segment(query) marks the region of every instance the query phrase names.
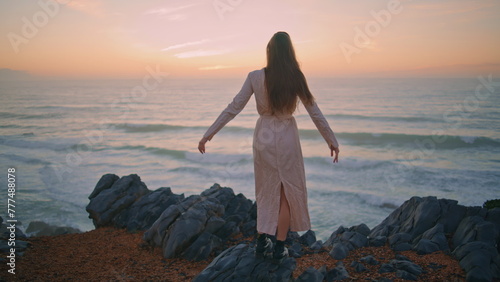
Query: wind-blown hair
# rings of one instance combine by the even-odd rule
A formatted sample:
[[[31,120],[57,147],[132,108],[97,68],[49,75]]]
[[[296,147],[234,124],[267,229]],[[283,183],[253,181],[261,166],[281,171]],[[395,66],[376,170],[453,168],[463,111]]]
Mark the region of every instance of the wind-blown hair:
[[[267,46],[267,65],[265,69],[265,84],[269,98],[269,103],[272,114],[292,114],[296,109],[299,99],[305,104],[311,105],[315,100],[309,89],[305,78],[296,59],[295,52],[289,35],[285,32],[276,32],[270,40]]]

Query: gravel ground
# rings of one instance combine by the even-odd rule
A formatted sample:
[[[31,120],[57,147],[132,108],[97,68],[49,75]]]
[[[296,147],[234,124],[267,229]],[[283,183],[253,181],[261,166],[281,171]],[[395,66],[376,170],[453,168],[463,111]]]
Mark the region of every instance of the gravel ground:
[[[160,248],[152,249],[144,245],[142,238],[143,232],[130,233],[125,230],[110,228],[101,228],[84,233],[53,236],[46,236],[29,238],[31,245],[22,257],[16,261],[16,275],[7,272],[8,267],[4,261],[0,266],[0,279],[5,281],[44,281],[79,280],[96,281],[100,280],[129,281],[157,280],[168,281],[190,281],[209,264],[213,257],[201,262],[191,262],[181,259],[163,259]],[[418,279],[422,281],[465,281],[465,274],[455,259],[441,252],[421,256],[411,251],[400,253],[422,267],[425,272]],[[357,273],[350,266],[351,262],[371,254],[381,263],[386,263],[395,258],[395,254],[389,247],[366,247],[350,252],[349,256],[343,261],[351,277],[349,280],[367,281],[384,277],[399,281],[404,281],[397,279],[395,273],[378,274],[378,266],[365,265],[370,271]],[[294,273],[295,278],[311,265],[317,269],[326,264],[328,270],[334,268],[338,261],[330,258],[327,251],[309,254],[297,259],[297,267]],[[237,238],[236,242],[245,238]]]

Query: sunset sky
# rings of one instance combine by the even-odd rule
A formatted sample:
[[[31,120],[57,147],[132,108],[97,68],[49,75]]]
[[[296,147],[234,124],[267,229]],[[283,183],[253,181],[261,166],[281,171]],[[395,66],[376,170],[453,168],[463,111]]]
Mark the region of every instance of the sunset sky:
[[[418,1],[370,0],[315,0],[309,1],[287,0],[152,0],[134,1],[112,0],[11,0],[0,0],[0,31],[2,35],[0,43],[0,69],[25,71],[34,76],[77,78],[125,78],[142,77],[145,67],[159,65],[162,70],[178,77],[227,77],[238,76],[265,65],[265,46],[275,31],[287,31],[294,42],[298,58],[305,73],[310,76],[383,76],[406,75],[474,76],[480,74],[500,75],[500,1],[496,0],[424,0]]]

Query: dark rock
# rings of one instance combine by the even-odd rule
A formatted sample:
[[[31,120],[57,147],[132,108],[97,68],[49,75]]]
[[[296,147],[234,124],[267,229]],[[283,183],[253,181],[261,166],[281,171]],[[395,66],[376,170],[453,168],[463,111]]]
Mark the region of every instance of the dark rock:
[[[324,265],[317,270],[322,274],[324,275],[322,276],[326,276],[327,273],[327,269],[326,265]]]
[[[436,250],[448,251],[450,247],[446,236],[453,234],[451,249],[457,256],[469,249],[468,245],[478,242],[482,242],[489,247],[478,248],[475,260],[470,258],[465,261],[470,261],[467,272],[475,269],[474,277],[480,273],[477,268],[483,268],[483,272],[492,273],[491,277],[500,278],[500,263],[493,263],[492,256],[489,252],[495,249],[497,256],[500,249],[500,208],[490,210],[480,207],[465,207],[457,204],[457,201],[432,197],[413,197],[395,210],[381,223],[372,229],[369,236],[371,245],[377,236],[388,236],[392,250],[402,250],[409,249],[409,243],[413,244],[414,249],[420,254],[432,252]],[[490,258],[490,263],[484,266],[479,264],[479,253]],[[411,239],[407,241],[393,236],[400,233],[408,233]],[[401,240],[404,243],[396,243]]]
[[[79,229],[71,227],[63,227],[51,225],[41,221],[31,221],[26,230],[26,232],[31,234],[31,236],[49,236],[67,234],[82,233]]]
[[[417,281],[418,277],[416,276],[415,275],[403,270],[397,270],[396,272],[396,276],[399,278],[406,280],[408,280]]]
[[[498,236],[496,246],[497,244],[497,249],[500,254],[500,207],[498,207],[493,209],[488,210],[488,212],[485,219],[489,222],[494,223],[496,227]]]
[[[391,247],[394,251],[404,251],[411,250],[412,247],[409,242],[412,240],[412,236],[408,233],[398,233],[391,235],[388,239],[389,243]]]
[[[367,256],[366,256],[360,259],[361,262],[371,265],[376,265],[381,264],[372,256],[374,255],[369,255]]]
[[[489,257],[494,257],[497,253],[495,252],[495,248],[483,242],[475,241],[477,242],[471,242],[460,246],[454,250],[452,254],[456,258],[460,261],[465,257],[471,253],[473,252],[480,251]]]
[[[206,223],[204,232],[212,233],[212,234],[217,232],[218,231],[222,228],[223,228],[226,223],[227,222],[223,219],[219,217],[210,217],[207,221]]]
[[[444,199],[440,199],[439,201],[441,208],[441,216],[438,221],[438,223],[443,225],[445,234],[449,234],[454,233],[461,221],[465,216],[467,210],[466,206],[458,205],[458,201],[454,200]]]
[[[369,238],[369,246],[380,247],[385,246],[385,245],[387,241],[387,237],[383,236],[378,236],[374,238]]]
[[[500,207],[495,208],[490,210],[489,209],[485,218],[486,220],[493,223],[497,225],[499,232],[500,230]]]
[[[410,234],[406,233],[397,233],[392,235],[388,238],[390,246],[396,245],[402,243],[407,243],[411,241],[412,240],[412,236]]]
[[[257,233],[256,226],[256,220],[253,220],[253,219],[249,221],[245,223],[244,223],[240,229],[243,235],[247,237],[249,237],[254,235]]]
[[[378,273],[382,274],[383,273],[387,273],[394,272],[396,271],[395,267],[391,264],[386,264],[388,263],[384,264],[379,268]]]
[[[375,281],[380,282],[390,282],[394,281],[388,278],[382,277],[384,278],[381,278]]]
[[[478,267],[480,266],[472,268],[468,271],[467,272],[466,277],[466,281],[483,282],[489,282],[494,280],[490,271],[487,271],[487,267]]]
[[[253,204],[241,194],[235,196],[231,188],[221,187],[218,183],[198,195],[193,195],[175,203],[171,203],[144,234],[144,240],[154,246],[161,246],[165,258],[183,257],[189,260],[205,260],[209,255],[219,251],[228,239],[233,235],[240,233],[243,228],[248,229],[250,225],[255,234],[255,219],[251,216]]]
[[[444,224],[438,223],[432,228],[428,230],[422,234],[421,239],[419,238],[415,239],[419,241],[415,245],[414,249],[421,254],[426,254],[431,253],[438,250],[447,251],[449,250],[448,242],[444,233]]]
[[[88,199],[92,199],[104,190],[110,188],[119,178],[117,175],[113,174],[104,174],[100,179],[96,185],[93,191],[89,196]]]
[[[294,281],[297,282],[322,282],[324,278],[324,274],[317,270],[313,267],[309,267]]]
[[[314,242],[310,247],[311,250],[316,251],[321,250],[323,248],[323,244],[322,240],[317,240],[319,241]]]
[[[191,261],[198,261],[206,259],[214,250],[222,246],[222,240],[218,237],[214,235],[207,232],[203,232],[184,252],[181,257]]]
[[[232,221],[226,221],[225,224],[214,234],[216,235],[221,238],[221,239],[226,240],[233,235],[235,235],[240,232],[239,228],[236,222]]]
[[[384,236],[388,236],[398,233],[407,233],[411,235],[411,240],[418,236],[438,223],[442,223],[445,227],[445,232],[449,233],[453,232],[455,227],[459,221],[461,216],[466,210],[462,207],[458,207],[456,201],[444,199],[437,200],[436,197],[413,197],[395,210],[379,225],[372,229],[369,237]]]
[[[5,224],[1,224],[0,227],[0,239],[4,239],[7,240],[10,238],[12,230],[13,229],[9,228],[11,223],[7,222]],[[25,233],[17,226],[21,225],[19,221],[15,224],[14,232],[16,240],[17,239],[26,239],[27,237]]]
[[[462,220],[454,235],[452,239],[453,245],[456,247],[461,245],[467,243],[474,241],[481,241],[492,245],[496,244],[497,240],[499,236],[497,229],[497,227],[494,223],[484,220],[484,218],[477,216],[473,216],[471,217],[467,217]]]
[[[412,247],[409,243],[405,242],[401,243],[399,243],[391,246],[392,250],[396,251],[397,252],[403,251],[407,251],[412,249]]]
[[[430,240],[426,239],[422,239],[412,248],[420,255],[429,254],[440,250],[439,246],[435,243]]]
[[[418,265],[406,260],[392,260],[390,263],[395,269],[399,270],[403,270],[416,276],[420,275],[423,271],[421,267]]]
[[[201,260],[221,251],[231,236],[240,233],[248,237],[256,234],[256,224],[257,210],[256,204],[241,194],[235,195],[232,189],[215,184],[200,194],[188,197],[173,194],[169,188],[161,188],[151,192],[135,173],[121,178],[113,174],[102,175],[93,191],[89,196],[90,201],[86,208],[96,227],[107,226],[114,226],[131,230],[146,230],[143,240],[154,246],[161,246],[165,257],[183,257],[189,260]],[[449,251],[450,246],[447,238],[453,234],[451,242],[451,250],[471,279],[500,279],[500,208],[489,210],[479,207],[466,207],[459,205],[457,201],[432,197],[413,197],[391,213],[384,221],[371,230],[364,223],[347,229],[340,226],[322,246],[331,248],[330,255],[335,259],[344,259],[350,250],[366,246],[383,246],[388,242],[392,249],[398,251],[408,250],[413,247],[420,255],[438,250]],[[244,257],[234,261],[219,255],[227,254],[227,250],[218,255],[221,259],[212,261],[220,269],[230,269],[229,272],[214,274],[217,280],[224,280],[226,276],[235,279],[250,279],[243,272],[255,273],[253,280],[269,280],[269,274],[279,281],[283,277],[275,272],[282,267],[276,265],[274,270],[261,262],[249,268],[255,259]],[[306,252],[321,250],[321,241],[316,241],[315,233],[311,230],[301,236],[294,232],[289,232],[286,242],[292,255],[301,256],[300,243],[309,247]],[[406,267],[412,262],[398,259],[381,267],[379,271],[399,272],[397,276],[405,279],[420,275],[415,269]],[[317,271],[326,277],[326,268]],[[330,270],[329,277],[333,277],[334,270]],[[239,265],[238,272],[231,267]],[[0,232],[2,238],[9,234]],[[344,266],[334,268],[340,270]]]
[[[307,232],[302,235],[299,239],[299,241],[300,243],[309,247],[315,242],[316,242],[316,236],[314,231],[310,230],[307,231]]]
[[[467,275],[466,274],[467,281],[490,281],[494,278],[499,280],[500,274],[498,270],[500,265],[500,257],[496,248],[490,244],[479,241],[467,243],[456,248],[453,254],[459,261],[460,266],[466,271]]]
[[[341,235],[346,231],[348,230],[343,227],[344,226],[340,226],[337,230],[333,232],[324,244],[324,247],[328,247],[333,246],[333,244],[338,242],[340,240],[339,237]]]
[[[409,261],[411,260],[409,258],[405,256],[400,254],[396,254],[395,257],[396,260]]]
[[[297,232],[291,231],[290,230],[287,234],[287,239],[285,241],[286,244],[290,245],[294,243],[295,242],[299,241],[300,236]]]
[[[213,281],[290,281],[292,278],[292,273],[296,266],[296,262],[294,258],[288,258],[279,264],[274,264],[271,260],[259,259],[254,256],[254,248],[246,244],[240,244],[227,249],[220,254],[199,274],[192,280],[196,282]]]
[[[194,242],[197,238],[204,230],[209,217],[216,216],[221,216],[224,211],[224,208],[216,198],[206,198],[199,201],[191,206],[188,210],[178,216],[173,223],[169,226],[168,231],[163,234],[162,246],[163,250],[163,254],[165,258],[169,258],[178,257],[190,244]],[[156,230],[155,225],[158,221],[147,231]]]
[[[414,237],[421,234],[430,228],[434,226],[436,222],[440,217],[441,210],[441,206],[439,202],[436,197],[426,197],[424,202],[423,200],[420,205],[418,205],[415,210],[414,221],[411,225],[409,222],[403,225],[401,231],[409,233]]]
[[[356,226],[352,226],[349,230],[350,231],[356,232],[365,236],[368,236],[370,234],[370,230],[368,226],[366,224],[362,223],[362,224]]]
[[[350,242],[354,248],[359,248],[364,247],[368,245],[368,239],[366,236],[356,232],[353,232],[353,233],[348,240],[349,244]],[[345,234],[348,232],[344,233]]]
[[[302,245],[298,242],[293,242],[292,246],[288,249],[289,251],[289,255],[295,258],[299,258],[302,257]]]
[[[484,218],[485,218],[488,212],[489,211],[485,208],[478,206],[475,206],[471,207],[467,207],[466,209],[466,213],[464,217],[477,216]]]
[[[335,268],[327,272],[325,279],[327,282],[332,281],[337,281],[349,278],[349,275],[342,262],[338,262]]]
[[[133,203],[127,210],[121,213],[114,220],[115,226],[119,228],[126,228],[131,231],[136,230],[145,230],[151,227],[151,226],[158,218],[165,209],[171,205],[177,204],[184,199],[184,194],[178,195],[174,194],[169,187],[163,187],[146,194]]]
[[[339,242],[334,244],[331,251],[330,250],[329,254],[332,258],[337,260],[341,260],[347,257],[349,250],[344,243]]]
[[[95,227],[108,226],[113,224],[113,219],[128,208],[142,196],[150,192],[145,185],[136,174],[131,174],[133,175],[125,176],[113,182],[112,186],[101,190],[92,197],[86,209],[93,221]],[[100,186],[96,186],[96,189],[101,189]],[[103,177],[109,178],[110,176],[104,175]]]
[[[354,268],[357,273],[359,273],[364,272],[369,270],[361,263],[357,261],[353,261],[350,266],[350,267]]]

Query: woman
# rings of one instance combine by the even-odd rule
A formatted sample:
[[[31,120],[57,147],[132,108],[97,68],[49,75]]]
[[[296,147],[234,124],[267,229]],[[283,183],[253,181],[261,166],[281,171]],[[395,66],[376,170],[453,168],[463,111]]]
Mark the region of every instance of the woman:
[[[205,143],[209,140],[244,108],[254,92],[259,116],[254,133],[253,146],[256,200],[257,204],[257,230],[259,234],[256,250],[256,256],[267,256],[272,252],[273,259],[280,261],[289,255],[284,245],[288,231],[305,231],[310,229],[310,221],[307,205],[307,195],[304,166],[297,126],[293,114],[298,104],[299,98],[304,105],[317,128],[327,143],[332,155],[336,153],[333,162],[338,162],[339,146],[335,136],[314,100],[313,96],[309,90],[306,80],[297,62],[293,46],[289,36],[286,32],[276,32],[267,45],[267,66],[263,69],[250,72],[240,91],[207,131],[199,143],[198,149],[201,153],[205,153]],[[268,235],[275,235],[277,240],[273,252]]]

